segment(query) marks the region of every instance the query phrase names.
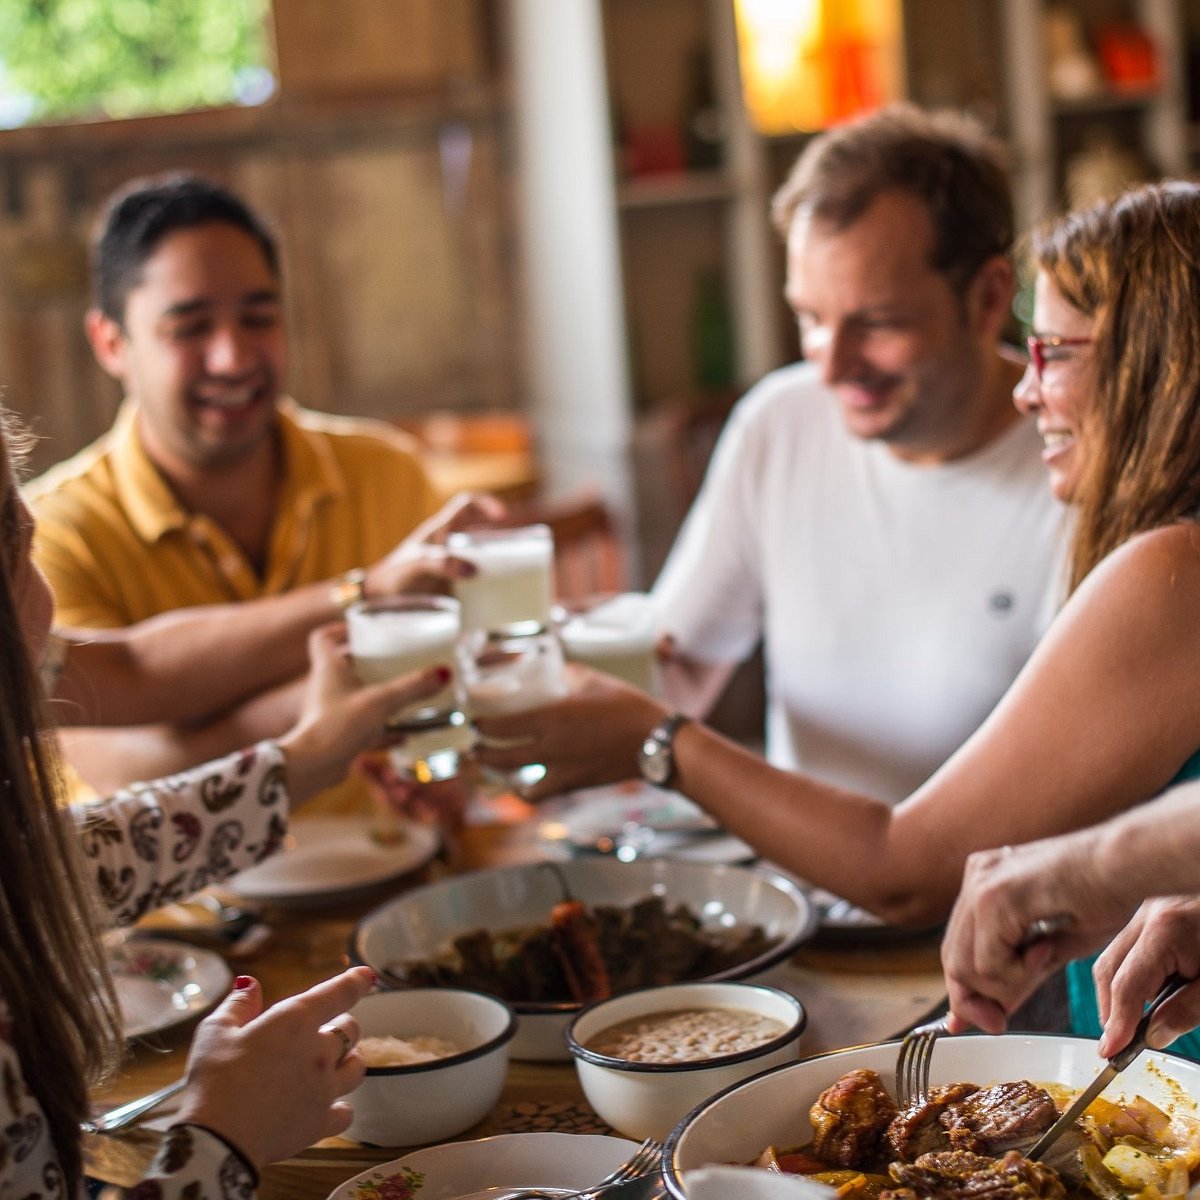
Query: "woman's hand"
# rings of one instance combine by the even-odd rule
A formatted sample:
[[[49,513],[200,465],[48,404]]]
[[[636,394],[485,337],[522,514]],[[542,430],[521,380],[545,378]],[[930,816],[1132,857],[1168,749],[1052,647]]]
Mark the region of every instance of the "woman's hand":
[[[477,719],[475,723],[482,738],[474,753],[482,764],[509,772],[532,763],[545,765],[546,776],[536,785],[521,789],[526,798],[536,800],[581,787],[620,781],[637,775],[636,751],[650,730],[666,713],[666,709],[654,699],[614,678],[573,664],[567,668],[571,691],[564,699],[523,712]]]
[[[342,781],[355,758],[362,752],[398,744],[401,738],[387,732],[386,725],[391,716],[414,701],[437,693],[449,681],[449,664],[406,675],[378,684],[364,685],[358,680],[348,653],[346,627],[338,622],[314,631],[309,640],[311,665],[300,715],[296,725],[278,741],[287,761],[289,793],[297,804],[318,791]]]
[[[1200,975],[1200,896],[1177,896],[1155,898],[1144,902],[1128,925],[1117,935],[1092,968],[1103,1030],[1098,1049],[1103,1057],[1111,1057],[1127,1045],[1142,1014],[1145,1003],[1154,997],[1172,972],[1193,980]],[[1161,1009],[1149,1031],[1148,1043],[1159,1049],[1200,1024],[1200,982],[1182,991]]]
[[[992,1033],[1003,1032],[1010,1015],[1059,965],[1099,947],[1128,919],[1134,904],[1094,870],[1093,831],[1087,831],[1011,847],[976,852],[968,857],[962,888],[950,918],[942,947],[953,1033],[976,1027]],[[1062,926],[1061,932],[1031,938],[1031,929],[1040,918]]]
[[[260,987],[255,979],[242,976],[218,1009],[198,1025],[190,1053],[179,1121],[200,1124],[220,1135],[239,1150],[256,1169],[304,1149],[320,1139],[342,1132],[350,1123],[353,1109],[340,1098],[356,1089],[366,1069],[357,1047],[358,1023],[346,1012],[373,989],[376,977],[368,967],[356,967],[265,1010]]]
[[[368,568],[364,591],[371,599],[399,594],[444,593],[451,591],[454,580],[473,575],[476,569],[473,563],[447,555],[443,544],[448,534],[459,529],[496,524],[506,517],[506,509],[503,503],[491,495],[479,493],[460,493],[419,526],[383,559]]]

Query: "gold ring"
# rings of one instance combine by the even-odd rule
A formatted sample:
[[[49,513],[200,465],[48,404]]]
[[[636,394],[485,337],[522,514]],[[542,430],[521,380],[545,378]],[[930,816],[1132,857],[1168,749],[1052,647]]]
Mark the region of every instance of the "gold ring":
[[[354,1048],[354,1043],[348,1034],[342,1027],[335,1025],[330,1025],[325,1028],[337,1036],[341,1041],[343,1048],[342,1052],[339,1056],[335,1065],[340,1064],[349,1054]]]

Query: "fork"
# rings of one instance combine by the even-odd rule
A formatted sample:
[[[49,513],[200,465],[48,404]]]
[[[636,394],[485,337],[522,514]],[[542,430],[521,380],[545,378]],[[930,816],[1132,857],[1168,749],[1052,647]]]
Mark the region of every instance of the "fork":
[[[898,1056],[896,1070],[896,1085],[897,1101],[901,1110],[906,1110],[915,1105],[923,1104],[928,1097],[930,1068],[934,1042],[948,1031],[949,1014],[938,1019],[919,1026],[909,1031],[903,1039]]]
[[[632,1156],[608,1175],[589,1187],[578,1191],[549,1190],[537,1188],[522,1188],[503,1193],[495,1200],[597,1200],[607,1188],[638,1179],[658,1170],[661,1164],[663,1149],[662,1143],[648,1137],[639,1146]]]

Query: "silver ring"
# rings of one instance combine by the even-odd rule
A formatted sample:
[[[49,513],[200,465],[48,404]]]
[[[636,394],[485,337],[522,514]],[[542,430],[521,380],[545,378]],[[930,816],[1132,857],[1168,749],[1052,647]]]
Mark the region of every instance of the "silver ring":
[[[354,1048],[354,1042],[346,1031],[341,1027],[337,1025],[327,1025],[326,1030],[334,1034],[338,1037],[342,1044],[343,1049],[336,1062],[335,1065],[339,1065],[350,1053]]]
[[[1071,915],[1063,913],[1048,918],[1044,917],[1035,920],[1029,925],[1028,936],[1034,938],[1046,938],[1055,936],[1067,930],[1072,923]]]

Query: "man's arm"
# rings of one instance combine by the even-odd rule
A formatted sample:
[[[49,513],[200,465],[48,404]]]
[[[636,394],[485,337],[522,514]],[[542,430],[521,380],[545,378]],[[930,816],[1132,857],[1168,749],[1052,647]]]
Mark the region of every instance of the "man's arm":
[[[295,724],[300,714],[307,676],[301,676],[259,693],[211,721],[200,725],[142,724],[128,727],[86,726],[64,729],[59,734],[60,748],[78,777],[101,795],[107,795],[134,781],[153,779],[172,774],[268,738],[281,736]]]
[[[303,674],[307,667],[306,638],[313,629],[341,615],[331,596],[332,580],[325,580],[279,595],[244,602],[175,610],[125,628],[97,630],[59,629],[68,651],[54,696],[53,711],[60,725],[187,724],[206,720],[255,694]],[[447,556],[434,544],[460,525],[499,519],[504,509],[491,497],[464,495],[454,499],[410,534],[394,551],[367,569],[364,592],[373,597],[405,592],[448,591],[454,579],[475,569],[469,564]]]

